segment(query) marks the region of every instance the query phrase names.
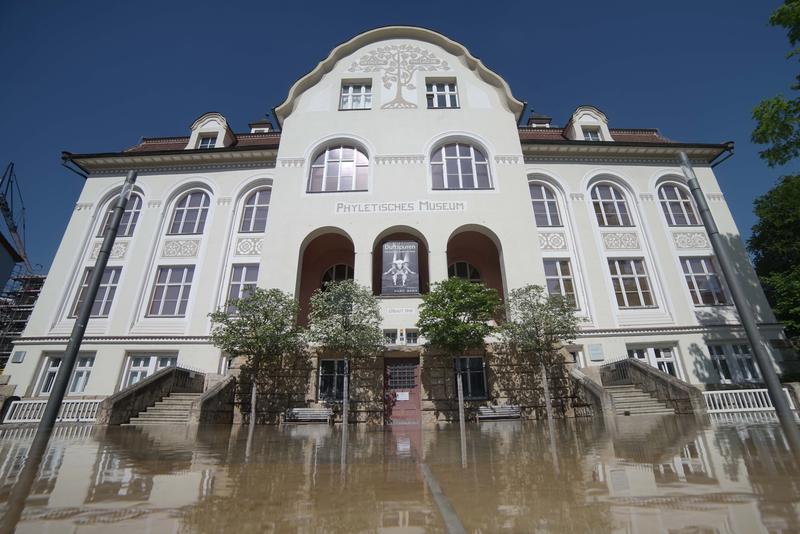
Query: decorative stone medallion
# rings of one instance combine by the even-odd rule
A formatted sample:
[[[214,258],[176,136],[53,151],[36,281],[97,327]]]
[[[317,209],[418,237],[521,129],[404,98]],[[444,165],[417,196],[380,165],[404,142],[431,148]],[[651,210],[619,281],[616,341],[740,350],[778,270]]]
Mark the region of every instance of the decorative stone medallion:
[[[115,241],[110,254],[110,259],[123,259],[127,252],[129,245],[129,241]],[[91,255],[91,259],[97,259],[100,249],[102,245],[102,241],[98,241],[93,244]]]
[[[602,237],[605,248],[609,250],[636,250],[640,248],[638,236],[635,232],[611,232],[609,233],[603,233]]]
[[[540,248],[544,250],[566,250],[567,246],[565,234],[560,232],[540,232],[538,235]]]
[[[245,238],[238,238],[236,243],[235,254],[238,256],[256,256],[262,254],[263,242],[263,238],[254,238],[249,237]]]
[[[200,239],[180,239],[178,240],[174,240],[166,241],[162,253],[162,257],[179,258],[187,258],[196,257],[199,251]]]

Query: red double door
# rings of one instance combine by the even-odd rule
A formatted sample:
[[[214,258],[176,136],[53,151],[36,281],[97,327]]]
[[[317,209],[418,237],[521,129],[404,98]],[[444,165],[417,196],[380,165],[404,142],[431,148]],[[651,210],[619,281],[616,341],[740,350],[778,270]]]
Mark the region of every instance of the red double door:
[[[385,423],[395,425],[417,425],[421,424],[420,362],[418,358],[385,358],[384,396],[385,408]]]

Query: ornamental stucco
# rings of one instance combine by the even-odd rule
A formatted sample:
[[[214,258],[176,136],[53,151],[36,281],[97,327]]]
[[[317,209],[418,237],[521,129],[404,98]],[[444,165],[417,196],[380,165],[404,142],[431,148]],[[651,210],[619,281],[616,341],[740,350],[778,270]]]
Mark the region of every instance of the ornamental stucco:
[[[602,234],[602,237],[604,245],[607,250],[638,250],[640,247],[638,235],[634,232],[610,232]]]
[[[245,238],[238,238],[236,242],[235,255],[240,256],[257,256],[261,254],[263,249],[263,238],[254,238],[249,237]]]
[[[708,239],[704,232],[676,232],[672,234],[676,248],[681,249],[705,249],[710,247]]]
[[[115,242],[110,253],[110,259],[124,259],[126,255],[129,245],[129,241],[120,240]],[[93,244],[92,250],[90,256],[91,259],[97,259],[102,244],[101,240]]]
[[[539,232],[539,244],[541,249],[546,250],[567,250],[567,245],[566,238],[564,232]]]
[[[162,253],[162,257],[169,258],[192,258],[197,256],[199,250],[200,240],[198,239],[179,239],[165,241]]]

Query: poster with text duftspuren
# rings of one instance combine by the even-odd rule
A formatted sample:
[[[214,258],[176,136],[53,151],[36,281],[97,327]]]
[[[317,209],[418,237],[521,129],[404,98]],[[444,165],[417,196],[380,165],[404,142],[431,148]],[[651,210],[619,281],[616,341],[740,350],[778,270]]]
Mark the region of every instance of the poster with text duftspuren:
[[[390,241],[383,244],[382,253],[381,295],[397,295],[418,294],[420,291],[418,261],[418,243],[414,241]]]

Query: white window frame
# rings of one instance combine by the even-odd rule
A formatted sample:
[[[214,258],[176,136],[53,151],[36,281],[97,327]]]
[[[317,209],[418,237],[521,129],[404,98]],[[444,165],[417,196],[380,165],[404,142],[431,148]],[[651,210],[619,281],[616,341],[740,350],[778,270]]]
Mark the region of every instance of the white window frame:
[[[489,398],[489,389],[486,377],[486,364],[484,356],[462,356],[457,358],[460,362],[460,371],[462,375],[462,383],[464,391],[464,399],[471,400],[483,400]],[[471,389],[470,375],[480,373],[482,377],[484,391],[484,395],[473,395]],[[469,361],[476,359],[481,360],[481,367],[480,371],[469,369]],[[453,378],[455,387],[457,388],[457,376],[459,368],[456,361],[453,362],[454,370]]]
[[[204,150],[212,149],[216,148],[218,134],[198,134],[197,149]]]
[[[612,284],[612,288],[617,306],[621,309],[633,309],[656,308],[657,304],[652,283],[650,280],[644,258],[608,258],[608,266]],[[640,305],[630,305],[628,292],[625,287],[624,280],[633,278],[636,285],[636,293],[640,301]],[[621,265],[626,262],[630,262],[632,267],[633,274],[622,274]],[[617,294],[617,285],[619,286],[624,302],[620,304]],[[644,294],[648,293],[650,297],[651,303],[645,304]],[[637,261],[641,268],[641,274],[637,268]],[[615,269],[612,269],[612,262],[614,262]],[[642,288],[646,283],[646,289]]]
[[[716,343],[712,344],[708,344],[707,347],[712,364],[713,367],[718,376],[720,383],[726,384],[731,383],[734,381],[735,374],[725,348],[725,345],[720,343]]]
[[[271,187],[260,187],[249,194],[245,199],[243,205],[240,223],[238,233],[262,233],[265,231],[271,198]],[[263,211],[264,217],[257,216]]]
[[[66,394],[67,396],[80,395],[84,393],[86,386],[91,375],[91,371],[96,357],[95,353],[86,353],[82,352],[78,354],[72,374],[68,383]],[[44,353],[42,368],[37,382],[36,395],[46,397],[51,393],[58,371],[63,360],[63,353]],[[58,362],[55,366],[52,364]],[[52,380],[48,379],[52,376]]]
[[[737,373],[742,382],[761,382],[761,376],[753,358],[750,345],[746,343],[733,343],[729,345]]]
[[[345,263],[339,263],[334,265],[333,265],[324,271],[320,280],[320,287],[324,287],[325,284],[329,282],[335,282],[354,279],[354,267]],[[344,270],[345,275],[343,279],[340,275],[342,270]],[[330,278],[327,281],[326,278]]]
[[[494,190],[491,168],[489,161],[484,152],[470,143],[456,142],[442,145],[432,152],[430,165],[432,182],[432,190],[436,191],[457,190]],[[473,183],[472,187],[464,187],[464,177],[470,174],[464,172],[462,161],[470,167]],[[485,167],[488,186],[478,186],[478,167]],[[435,182],[437,172],[436,167],[440,168],[442,183],[442,187],[438,187]],[[448,173],[448,162],[455,162],[457,173]],[[446,153],[450,147],[455,147],[455,155]],[[457,177],[457,183],[450,183],[452,177]],[[462,155],[462,150],[469,153]]]
[[[627,348],[628,357],[636,359],[654,368],[678,378],[682,378],[682,374],[678,361],[676,348],[672,346],[651,346],[643,347],[640,346]],[[670,368],[674,371],[670,373]]]
[[[137,192],[132,192],[128,200],[117,232],[117,237],[132,237],[141,212],[142,204],[142,197]],[[103,237],[108,226],[116,206],[116,198],[109,203],[109,204],[102,223],[99,228],[97,237]]]
[[[238,263],[231,266],[226,302],[227,306],[227,312],[232,314],[236,312],[236,306],[234,302],[251,294],[257,285],[257,280],[259,272],[260,264],[256,263]],[[255,280],[251,281],[245,281],[254,270]],[[236,279],[237,269],[240,269],[240,277]]]
[[[560,296],[571,302],[575,309],[580,309],[577,294],[577,290],[574,270],[572,266],[570,258],[555,258],[545,257],[543,260],[543,267],[545,275],[546,288],[550,296]],[[547,270],[547,266],[548,262],[554,262],[556,273],[555,275],[548,275]],[[557,281],[559,288],[559,293],[552,292],[548,282],[552,280]],[[569,281],[572,287],[571,293],[566,290],[565,281]],[[564,275],[564,263],[566,263],[568,273]]]
[[[346,192],[369,191],[369,158],[365,151],[354,145],[347,145],[343,144],[328,147],[317,155],[310,166],[307,185],[307,193],[327,193]],[[343,188],[343,172],[344,164],[352,165],[353,173],[350,177],[350,188]],[[336,189],[327,189],[327,183],[335,179]],[[363,183],[358,183],[359,169],[364,169],[363,176]],[[353,154],[352,159],[345,158],[345,150],[351,150]],[[319,189],[315,188],[314,184],[317,179],[321,180]],[[335,174],[329,171],[332,167],[337,169]],[[334,152],[338,150],[338,158]],[[349,177],[345,175],[345,180]]]
[[[343,81],[341,88],[339,106],[339,110],[363,110],[372,108],[372,82]],[[354,104],[358,101],[358,105]]]
[[[717,272],[715,263],[713,257],[709,256],[688,256],[679,258],[683,274],[694,305],[698,307],[707,306],[720,306],[729,304],[721,279]],[[692,261],[699,261],[701,264],[701,271],[695,272],[692,268]],[[704,302],[702,294],[711,294],[713,298],[713,302]],[[709,289],[705,291],[700,290],[701,284],[705,284]]]
[[[186,192],[181,196],[175,204],[167,233],[167,235],[203,235],[205,226],[210,209],[210,196],[206,191],[198,189]],[[190,206],[190,200],[195,195],[201,195],[200,206]],[[187,224],[187,215],[191,212],[196,212],[195,219]],[[174,229],[177,222],[177,230]]]
[[[141,381],[164,368],[177,366],[178,354],[173,352],[164,353],[155,352],[151,353],[129,353],[126,358],[125,371],[123,375],[123,380],[120,389],[125,389]],[[132,373],[137,373],[137,379],[131,383],[131,377]],[[143,360],[147,359],[145,363],[140,362],[139,365],[133,365],[139,360]]]
[[[94,300],[90,314],[90,317],[105,318],[109,316],[113,303],[116,292],[121,276],[122,267],[116,266],[114,267],[106,267],[101,278],[101,282]],[[76,318],[84,302],[85,295],[88,290],[89,280],[93,271],[94,267],[86,267],[82,279],[75,296],[69,317]],[[96,314],[94,309],[99,306],[98,311]],[[104,281],[107,275],[110,276],[108,280]]]
[[[608,182],[603,182],[592,185],[590,195],[593,209],[598,226],[603,227],[631,227],[635,226],[633,220],[628,204],[625,193],[616,185]],[[601,198],[600,188],[608,188],[611,193],[611,198],[607,199]],[[609,220],[612,216],[616,218],[619,224],[610,224]]]
[[[410,328],[405,329],[403,339],[404,344],[407,345],[414,346],[419,345],[419,338],[420,338],[418,329]]]
[[[150,298],[148,302],[146,317],[163,317],[167,318],[172,317],[178,318],[185,317],[188,310],[188,304],[191,293],[191,287],[194,279],[195,269],[195,265],[161,265],[157,267]],[[174,314],[163,314],[166,293],[168,287],[179,285],[179,291]],[[173,270],[183,270],[180,283],[171,283],[170,280]],[[158,288],[163,288],[158,307],[157,312],[153,314],[153,305],[155,301]],[[166,271],[166,281],[162,283],[158,281],[159,275],[162,271]],[[180,311],[182,302],[184,305],[184,309],[182,313]],[[191,278],[187,281],[188,273],[191,273]]]
[[[549,185],[536,181],[529,181],[529,190],[534,216],[534,222],[538,228],[549,227],[563,227],[558,201],[555,191]],[[541,198],[534,198],[534,192],[535,188],[541,194]],[[537,215],[542,215],[545,219],[541,225]],[[537,213],[537,205],[540,207]]]
[[[448,265],[448,278],[459,277],[473,283],[481,283],[483,280],[479,269],[469,262],[463,260],[459,260]],[[460,270],[462,274],[458,274]],[[466,276],[462,276],[465,272]]]
[[[426,79],[426,103],[428,109],[458,109],[460,105],[456,80],[444,81],[439,81]],[[444,100],[444,105],[440,105],[440,98]]]
[[[662,211],[669,227],[679,227],[702,226],[693,202],[689,194],[684,187],[672,182],[667,182],[660,185],[658,189],[658,196]],[[676,191],[678,198],[673,200],[667,197],[666,188],[672,188]],[[677,213],[684,218],[687,223],[681,224],[675,220],[676,211],[672,208],[677,208]]]
[[[596,126],[581,126],[581,129],[584,141],[589,141],[596,142],[603,141],[602,133],[600,127]]]
[[[384,329],[383,332],[387,345],[397,345],[399,340],[399,333],[397,329]]]

